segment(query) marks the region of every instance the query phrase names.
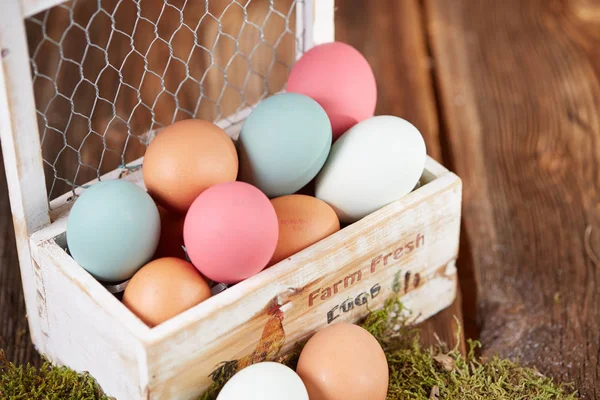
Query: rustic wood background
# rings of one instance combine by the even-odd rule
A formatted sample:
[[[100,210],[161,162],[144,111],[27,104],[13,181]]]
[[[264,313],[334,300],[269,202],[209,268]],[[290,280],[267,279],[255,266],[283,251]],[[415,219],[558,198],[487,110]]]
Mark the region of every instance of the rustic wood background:
[[[354,45],[369,59],[379,84],[378,114],[394,114],[411,120],[425,135],[429,153],[464,179],[463,231],[459,267],[462,295],[454,305],[423,324],[423,342],[432,343],[435,333],[452,344],[457,330],[454,315],[462,322],[464,336],[481,340],[483,356],[498,355],[518,360],[558,379],[575,382],[584,399],[600,399],[600,292],[597,288],[598,260],[600,253],[600,177],[598,173],[600,154],[600,0],[377,0],[337,1],[336,38]],[[39,364],[40,360],[29,342],[5,181],[0,178],[0,345],[14,362]]]

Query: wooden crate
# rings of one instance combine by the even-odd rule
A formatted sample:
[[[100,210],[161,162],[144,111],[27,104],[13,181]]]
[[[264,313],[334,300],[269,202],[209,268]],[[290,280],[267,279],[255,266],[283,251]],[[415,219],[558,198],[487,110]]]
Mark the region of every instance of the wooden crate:
[[[341,321],[356,321],[380,306],[395,293],[413,313],[413,322],[422,321],[450,305],[456,296],[456,260],[458,253],[462,186],[459,178],[429,157],[419,187],[406,196],[249,279],[236,285],[156,327],[149,328],[123,305],[119,300],[74,261],[66,250],[65,230],[70,208],[81,188],[49,201],[44,176],[25,30],[23,25],[14,22],[59,2],[55,0],[8,0],[0,17],[0,46],[3,55],[0,68],[0,129],[31,336],[38,350],[55,363],[91,373],[108,393],[120,399],[191,399],[200,394],[211,382],[210,374],[225,362],[237,360],[237,368],[281,355],[322,327]],[[305,35],[303,52],[314,44],[333,40],[332,2],[319,0],[319,10],[314,10],[310,1],[302,3],[301,35]],[[103,179],[126,179],[143,186],[141,172],[121,168],[105,175]],[[225,129],[235,140],[248,109],[236,114]],[[140,165],[142,158],[130,164]]]

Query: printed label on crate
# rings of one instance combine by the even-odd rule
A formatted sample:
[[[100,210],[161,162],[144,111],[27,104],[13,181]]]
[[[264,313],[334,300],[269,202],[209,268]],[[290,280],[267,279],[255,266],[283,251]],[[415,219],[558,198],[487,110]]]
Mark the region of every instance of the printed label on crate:
[[[315,307],[334,298],[344,299],[326,312],[327,325],[331,323],[342,314],[349,312],[359,307],[364,307],[380,294],[384,282],[373,281],[373,277],[378,276],[384,278],[389,275],[389,270],[402,264],[404,260],[422,249],[425,245],[425,235],[418,233],[410,240],[399,243],[373,256],[354,269],[341,275],[334,281],[322,286],[311,288],[306,301],[309,308]],[[397,293],[405,293],[414,288],[418,287],[421,280],[420,274],[407,271],[399,271],[395,273],[391,289]],[[361,284],[367,282],[367,286]]]

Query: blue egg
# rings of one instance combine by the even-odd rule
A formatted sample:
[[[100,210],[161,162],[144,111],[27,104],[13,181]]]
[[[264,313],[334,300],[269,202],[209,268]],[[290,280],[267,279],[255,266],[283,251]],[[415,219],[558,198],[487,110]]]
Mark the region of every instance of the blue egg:
[[[93,185],[77,198],[68,217],[67,228],[67,243],[71,256],[86,270],[98,280],[108,282],[122,281],[131,278],[136,271],[151,260],[156,250],[160,235],[160,222],[159,211],[152,198],[141,188],[133,183],[122,180],[111,180],[97,183]]]
[[[330,121],[324,109],[314,100],[307,96],[296,93],[282,93],[268,98],[260,103],[247,118],[242,127],[238,142],[240,157],[240,179],[257,187],[271,198],[294,193],[310,182],[322,168],[328,156],[332,142],[332,129]]]

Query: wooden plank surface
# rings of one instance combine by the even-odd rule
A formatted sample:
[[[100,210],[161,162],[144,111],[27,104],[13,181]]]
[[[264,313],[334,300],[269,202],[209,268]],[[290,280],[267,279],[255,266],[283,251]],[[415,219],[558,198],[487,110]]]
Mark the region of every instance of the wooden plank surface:
[[[464,224],[471,247],[478,284],[478,308],[484,356],[499,355],[537,366],[541,372],[561,380],[574,381],[584,398],[595,399],[600,395],[599,339],[600,313],[598,258],[600,251],[600,174],[600,117],[600,52],[600,3],[596,1],[469,1],[426,0],[427,26],[436,63],[436,75],[453,168],[464,180]]]

